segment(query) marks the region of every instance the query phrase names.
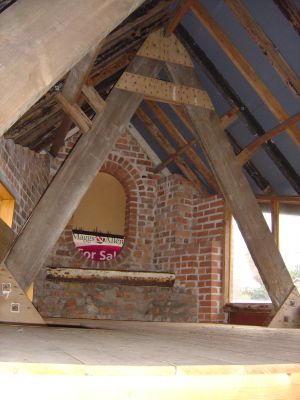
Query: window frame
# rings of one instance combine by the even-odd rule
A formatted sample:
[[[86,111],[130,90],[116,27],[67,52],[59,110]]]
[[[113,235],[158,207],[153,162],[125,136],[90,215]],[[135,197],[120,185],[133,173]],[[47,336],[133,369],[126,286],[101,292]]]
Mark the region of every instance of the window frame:
[[[253,307],[260,307],[265,304],[266,305],[273,303],[258,302],[260,301],[248,303],[232,301],[232,291],[233,281],[232,277],[233,273],[233,269],[231,253],[232,235],[232,220],[233,216],[228,207],[226,205],[225,222],[224,250],[225,254],[224,263],[224,305],[236,305],[247,308],[251,305]],[[279,249],[279,226],[280,204],[289,204],[300,205],[300,196],[285,196],[279,197],[260,195],[256,196],[258,204],[270,204],[272,226],[270,230]]]

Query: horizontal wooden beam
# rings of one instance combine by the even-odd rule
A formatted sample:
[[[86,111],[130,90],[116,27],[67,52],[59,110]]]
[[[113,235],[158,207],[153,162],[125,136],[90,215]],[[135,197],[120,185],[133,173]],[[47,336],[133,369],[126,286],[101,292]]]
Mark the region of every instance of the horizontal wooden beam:
[[[206,92],[205,91],[193,88],[183,85],[177,85],[173,83],[125,72],[116,84],[116,88],[126,90],[135,93],[143,94],[146,98],[163,102],[177,104],[188,104],[213,110],[214,108]]]
[[[264,143],[270,140],[276,136],[280,133],[284,131],[289,127],[297,123],[300,119],[300,113],[298,113],[293,116],[289,118],[285,121],[278,125],[277,126],[256,139],[252,142],[237,155],[237,159],[242,165],[248,161],[261,147]]]
[[[34,0],[25,0],[15,3],[0,15],[1,35],[6,40],[1,40],[0,47],[1,66],[0,71],[0,136],[4,134],[20,117],[60,79],[70,70],[95,46],[111,31],[141,4],[143,0],[85,0],[53,0],[45,2],[41,2]]]
[[[192,9],[196,16],[212,36],[227,55],[231,61],[261,98],[280,123],[290,117],[289,116],[282,106],[267,87],[250,64],[247,61],[238,49],[225,34],[213,18],[209,14],[205,7],[198,0],[193,2]],[[300,147],[300,130],[296,127],[290,127],[287,132],[293,137],[295,143]]]
[[[225,0],[227,5],[239,20],[241,24],[253,39],[274,68],[285,83],[299,98],[300,94],[300,79],[283,57],[278,48],[276,48],[274,44],[265,33],[258,23],[257,23],[241,0]]]
[[[118,284],[132,286],[152,286],[173,287],[175,280],[175,274],[170,273],[152,272],[138,272],[124,271],[102,270],[89,269],[67,268],[47,267],[46,279],[50,280],[84,282],[90,283],[113,284]]]

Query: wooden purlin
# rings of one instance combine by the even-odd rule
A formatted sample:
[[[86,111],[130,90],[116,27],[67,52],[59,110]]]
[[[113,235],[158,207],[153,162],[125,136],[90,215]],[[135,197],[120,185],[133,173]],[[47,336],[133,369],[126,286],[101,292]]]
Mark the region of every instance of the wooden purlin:
[[[294,286],[291,278],[272,235],[264,219],[255,197],[245,176],[234,154],[228,139],[220,124],[219,120],[213,112],[189,105],[185,106],[196,132],[200,139],[204,150],[227,203],[237,222],[253,259],[256,265],[276,311],[283,305]],[[199,79],[195,71],[191,72],[181,65],[167,64],[169,73],[175,83],[202,88]],[[299,309],[299,303],[296,308]]]
[[[119,89],[126,90],[135,93],[143,94],[147,99],[155,100],[172,104],[187,104],[206,108],[212,111],[214,108],[206,92],[201,90],[184,85],[177,85],[173,83],[139,75],[125,72],[117,83],[115,87]]]

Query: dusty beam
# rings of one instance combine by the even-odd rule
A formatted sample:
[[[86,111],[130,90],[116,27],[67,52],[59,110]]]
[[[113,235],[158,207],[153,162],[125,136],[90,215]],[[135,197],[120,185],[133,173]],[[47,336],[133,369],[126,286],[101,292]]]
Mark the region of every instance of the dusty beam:
[[[294,286],[292,280],[280,254],[273,237],[266,223],[248,182],[234,154],[227,136],[221,127],[219,119],[215,113],[206,109],[192,106],[186,106],[187,110],[206,155],[228,205],[238,224],[251,255],[258,269],[275,308],[279,309]],[[184,67],[168,64],[168,69],[175,83],[197,87],[201,87],[200,82],[195,72],[187,72]]]
[[[80,201],[98,172],[119,136],[127,126],[133,114],[142,100],[142,96],[125,91],[113,89],[106,102],[105,112],[95,117],[92,127],[88,134],[82,136],[34,210],[28,222],[16,241],[5,261],[6,265],[12,272],[22,288],[28,288],[45,261],[48,253],[55,244],[64,228],[76,209]],[[160,71],[161,65],[156,61],[136,57],[130,67],[131,72],[154,76]],[[41,246],[41,228],[45,235]]]
[[[23,0],[15,3],[0,15],[1,36],[0,45],[0,57],[1,61],[0,76],[0,136],[43,95],[54,84],[60,79],[112,30],[143,2],[143,0],[84,0],[56,0],[39,2],[35,0]]]

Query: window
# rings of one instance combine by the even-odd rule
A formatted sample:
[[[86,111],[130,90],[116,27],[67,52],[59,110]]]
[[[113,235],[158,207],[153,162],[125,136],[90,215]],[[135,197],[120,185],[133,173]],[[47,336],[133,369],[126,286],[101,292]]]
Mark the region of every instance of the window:
[[[113,259],[122,249],[124,242],[126,195],[122,186],[116,178],[109,174],[100,172],[96,177],[89,189],[81,201],[72,219],[73,233],[73,238],[76,248],[86,257],[95,261],[104,261]]]
[[[15,200],[14,198],[2,183],[0,181],[0,219],[1,219],[10,227],[12,226],[14,209]]]
[[[279,244],[279,249],[294,282],[296,286],[300,284],[300,197],[299,200],[294,199],[288,200],[265,201],[260,204],[265,219],[274,236],[275,241]],[[237,224],[232,216],[230,235],[230,291],[229,300],[232,302],[244,302],[248,303],[265,302],[270,302],[270,299],[258,272],[237,225]]]

